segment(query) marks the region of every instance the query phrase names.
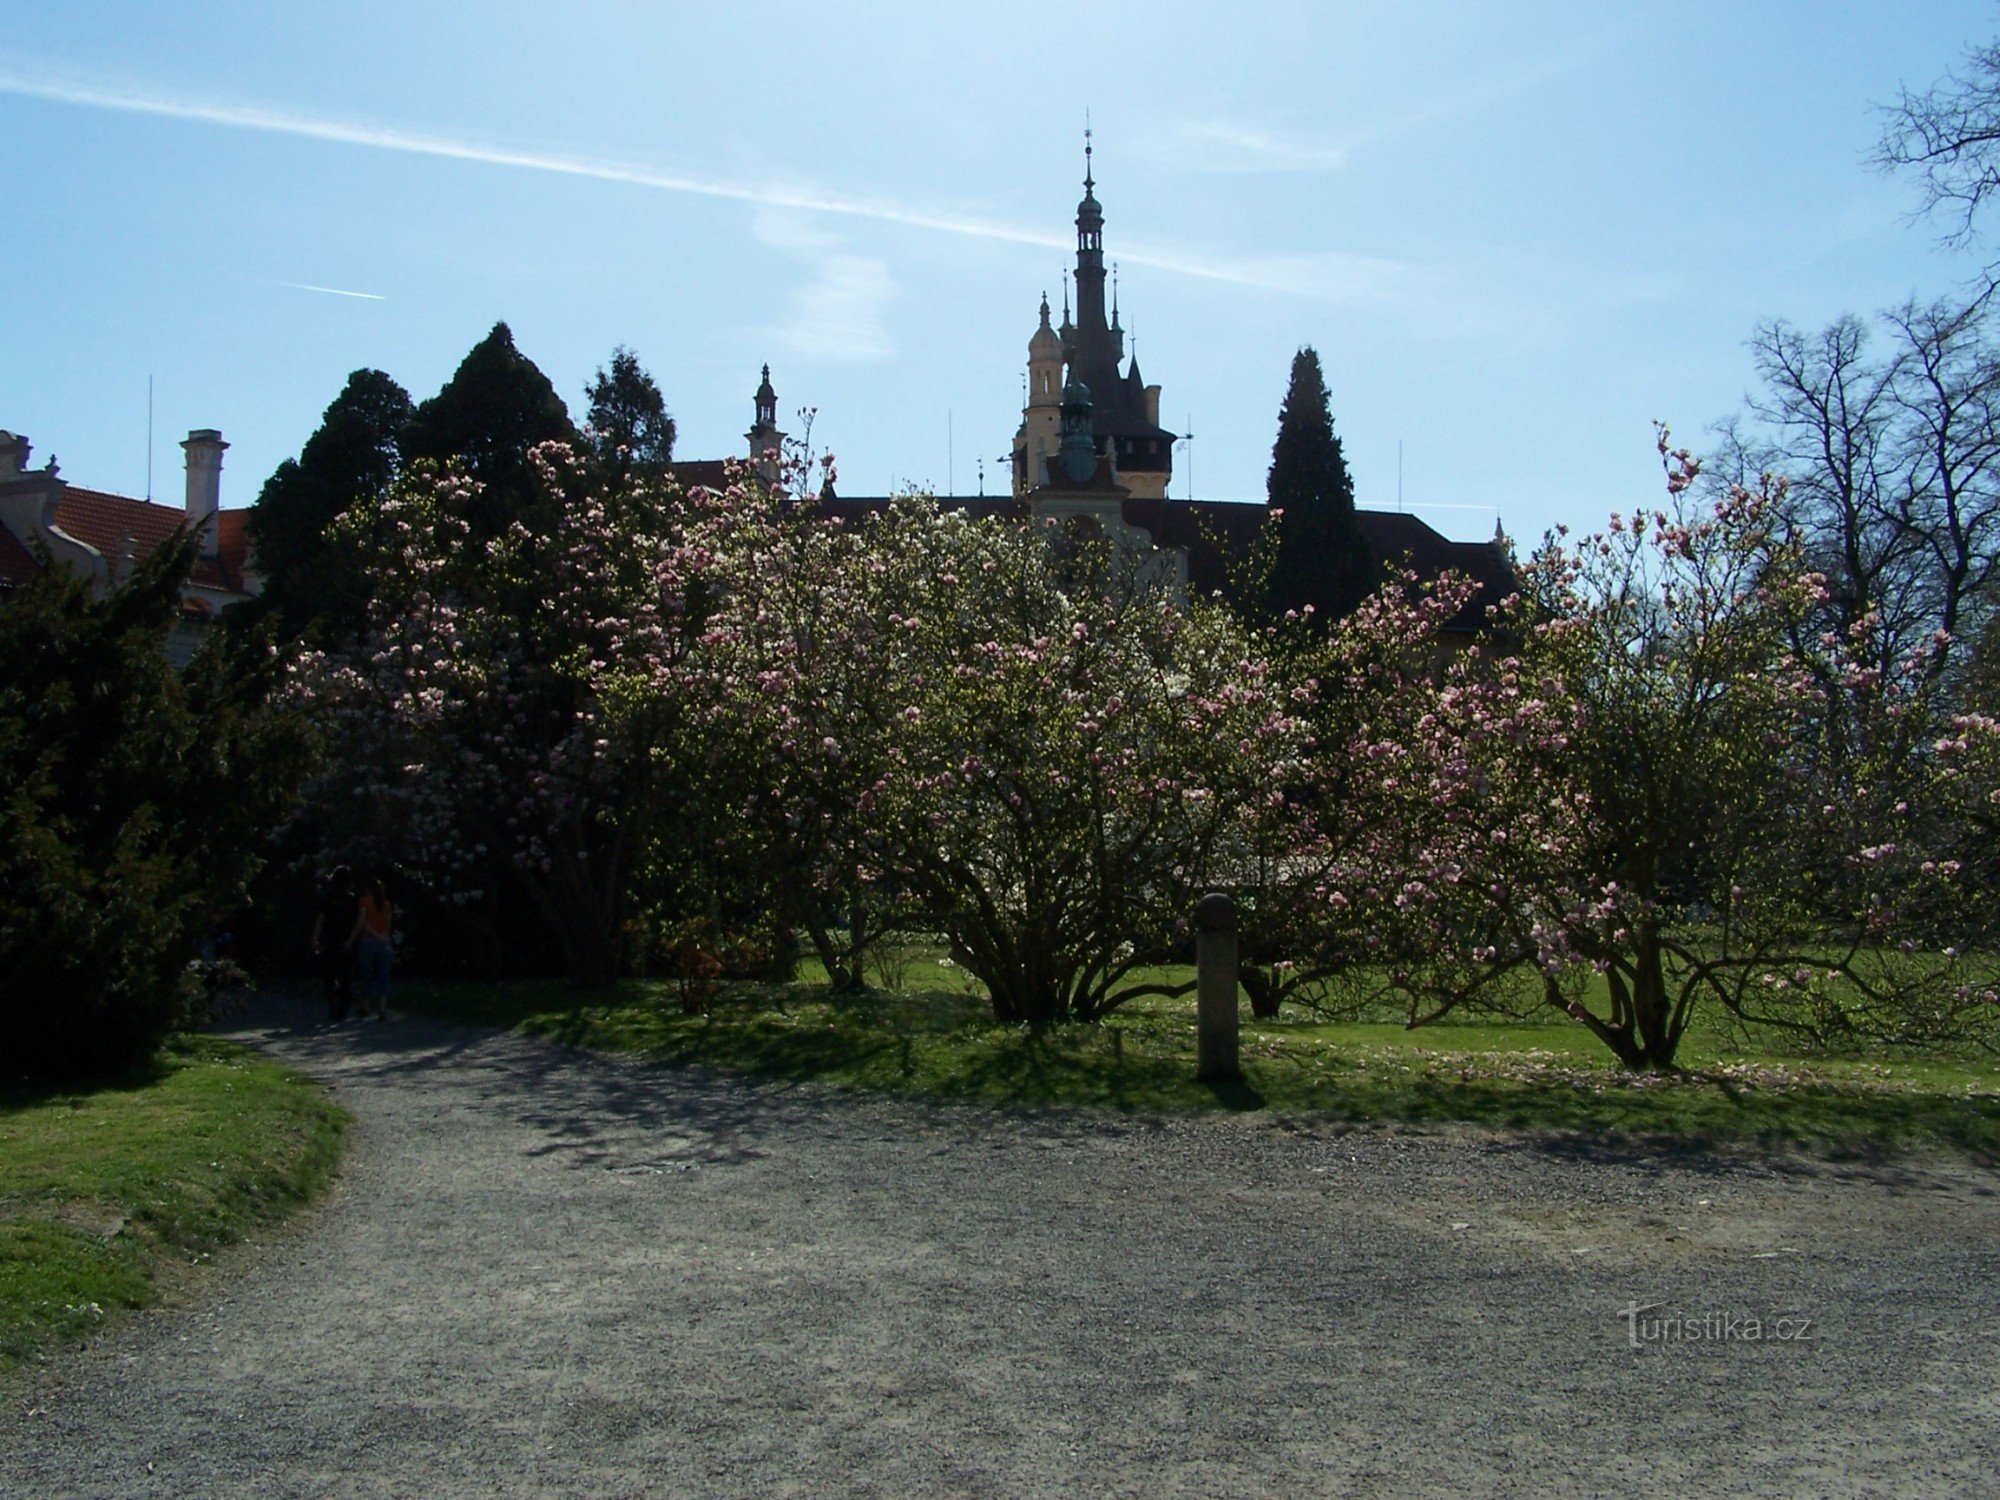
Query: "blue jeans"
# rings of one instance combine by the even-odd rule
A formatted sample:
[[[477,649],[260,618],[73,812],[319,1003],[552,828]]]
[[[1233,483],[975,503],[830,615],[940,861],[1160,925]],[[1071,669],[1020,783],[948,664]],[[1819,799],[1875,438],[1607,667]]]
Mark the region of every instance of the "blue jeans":
[[[363,933],[359,942],[356,991],[364,1012],[372,1006],[376,1014],[385,1016],[388,997],[392,947],[389,939],[376,937]]]

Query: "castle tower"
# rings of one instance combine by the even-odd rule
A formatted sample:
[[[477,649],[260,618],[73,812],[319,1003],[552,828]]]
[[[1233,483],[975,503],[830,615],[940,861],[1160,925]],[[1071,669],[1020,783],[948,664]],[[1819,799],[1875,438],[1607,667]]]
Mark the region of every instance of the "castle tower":
[[[1116,481],[1137,498],[1165,499],[1171,478],[1174,435],[1158,425],[1159,387],[1146,385],[1138,371],[1136,359],[1125,369],[1125,332],[1118,309],[1115,279],[1107,307],[1107,269],[1104,256],[1104,212],[1095,194],[1093,148],[1087,131],[1085,191],[1076,213],[1075,319],[1072,325],[1066,304],[1064,324],[1058,336],[1064,352],[1068,381],[1082,383],[1092,394],[1092,424],[1100,452],[1111,458]]]
[[[770,379],[770,371],[767,363],[762,368],[762,379],[753,397],[755,410],[753,426],[746,435],[748,455],[752,468],[767,485],[777,485],[780,475],[785,435],[776,425],[776,395]]]
[[[1047,459],[1057,451],[1061,420],[1064,354],[1062,340],[1051,324],[1049,303],[1044,293],[1040,306],[1040,323],[1028,344],[1028,397],[1013,447],[1013,491],[1016,496],[1024,495],[1042,481]]]

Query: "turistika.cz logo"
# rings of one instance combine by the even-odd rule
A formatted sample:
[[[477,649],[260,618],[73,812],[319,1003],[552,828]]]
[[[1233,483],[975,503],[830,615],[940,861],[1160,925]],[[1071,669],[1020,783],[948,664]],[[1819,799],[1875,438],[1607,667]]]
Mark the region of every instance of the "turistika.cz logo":
[[[1644,1304],[1630,1303],[1618,1314],[1625,1324],[1629,1346],[1635,1350],[1650,1345],[1713,1343],[1810,1342],[1815,1336],[1813,1318],[1794,1314],[1770,1318],[1737,1312],[1711,1311],[1697,1315],[1664,1313],[1660,1303]]]

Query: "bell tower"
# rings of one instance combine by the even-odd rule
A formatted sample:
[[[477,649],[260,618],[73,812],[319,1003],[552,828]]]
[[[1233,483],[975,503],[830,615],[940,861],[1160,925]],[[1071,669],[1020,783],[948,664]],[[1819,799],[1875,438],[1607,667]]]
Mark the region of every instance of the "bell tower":
[[[746,435],[749,461],[753,470],[766,484],[775,486],[779,479],[786,434],[776,427],[776,394],[771,382],[769,365],[762,366],[762,380],[754,395],[754,424]]]

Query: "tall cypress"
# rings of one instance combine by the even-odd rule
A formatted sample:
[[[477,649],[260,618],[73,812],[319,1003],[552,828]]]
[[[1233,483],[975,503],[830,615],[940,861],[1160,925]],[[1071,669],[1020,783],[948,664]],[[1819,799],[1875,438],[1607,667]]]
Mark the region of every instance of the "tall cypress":
[[[1375,586],[1377,565],[1362,537],[1356,515],[1353,488],[1339,437],[1334,432],[1327,390],[1318,354],[1308,345],[1295,354],[1267,481],[1270,508],[1283,511],[1276,556],[1269,581],[1268,604],[1274,616],[1312,606],[1315,620],[1322,625],[1349,613]]]
[[[251,511],[249,525],[266,588],[256,608],[245,612],[246,618],[275,617],[283,634],[297,635],[316,627],[328,643],[341,644],[358,635],[373,585],[329,540],[328,527],[356,503],[380,499],[392,485],[400,469],[400,437],[412,414],[412,402],[401,386],[381,370],[355,370],[296,459],[286,459],[266,483]]]
[[[527,509],[535,488],[527,456],[532,447],[547,440],[578,444],[579,435],[560,396],[545,374],[515,347],[509,327],[501,321],[469,352],[445,387],[418,407],[402,440],[405,460],[428,459],[459,464],[485,487],[470,519],[481,534],[494,535]]]

